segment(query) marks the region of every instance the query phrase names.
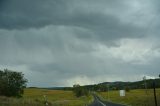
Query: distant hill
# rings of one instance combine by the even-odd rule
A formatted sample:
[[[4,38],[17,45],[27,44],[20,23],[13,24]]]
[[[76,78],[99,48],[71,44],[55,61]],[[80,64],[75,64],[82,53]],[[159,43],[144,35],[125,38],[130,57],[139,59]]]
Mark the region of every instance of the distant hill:
[[[53,90],[72,90],[72,87],[49,87],[47,88],[44,89]]]
[[[124,89],[128,88],[126,89],[144,89],[145,87],[145,81],[141,81],[129,82],[125,82],[117,81],[115,82],[105,82],[93,85],[88,85],[84,86],[85,88],[89,90],[100,91],[107,91],[108,89],[113,90],[117,90]],[[150,80],[146,80],[146,84],[148,89],[153,88],[153,81],[155,80],[151,79]],[[160,79],[155,79],[156,87],[156,88],[160,88]]]
[[[117,82],[105,82],[97,84],[92,85],[88,85],[82,86],[85,88],[91,91],[107,91],[108,89],[110,90],[114,90],[127,89],[125,88],[130,89],[144,89],[145,87],[145,81],[141,81],[129,82],[115,81]],[[55,90],[73,90],[73,87],[47,87],[45,88],[42,89]],[[153,81],[155,80],[151,79],[150,80],[146,80],[146,84],[148,89],[153,88]],[[160,79],[155,79],[156,87],[156,88],[160,88]],[[29,87],[32,88],[38,88],[36,87]]]
[[[145,88],[145,81],[138,81],[134,82],[124,82],[118,83],[112,86],[127,86],[132,89],[136,89]],[[146,80],[147,89],[148,88],[153,88],[153,82],[154,80],[152,79],[148,80]],[[159,88],[160,88],[160,79],[155,79],[155,81],[156,87]]]

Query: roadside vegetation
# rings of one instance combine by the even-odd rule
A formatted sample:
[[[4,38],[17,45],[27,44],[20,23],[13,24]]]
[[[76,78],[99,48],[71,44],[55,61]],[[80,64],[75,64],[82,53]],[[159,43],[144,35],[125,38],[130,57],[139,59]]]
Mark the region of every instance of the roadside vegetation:
[[[10,98],[2,96],[0,98],[0,106],[44,106],[45,102],[47,101],[48,106],[84,106],[88,104],[92,101],[92,96],[89,95],[87,96],[76,97],[74,93],[72,91],[56,90],[39,89],[37,88],[28,88],[24,90],[24,93],[22,98],[16,98],[10,97]]]
[[[154,106],[155,104],[154,100],[153,89],[148,89],[147,91],[144,89],[139,89],[135,90],[131,90],[127,92],[126,91],[126,96],[124,97],[120,97],[119,92],[118,90],[110,91],[108,92],[110,93],[106,92],[100,92],[98,93],[100,97],[101,96],[104,99],[102,100],[110,101],[116,103],[125,104],[129,106]],[[156,93],[157,97],[158,106],[160,106],[160,89],[156,89]]]

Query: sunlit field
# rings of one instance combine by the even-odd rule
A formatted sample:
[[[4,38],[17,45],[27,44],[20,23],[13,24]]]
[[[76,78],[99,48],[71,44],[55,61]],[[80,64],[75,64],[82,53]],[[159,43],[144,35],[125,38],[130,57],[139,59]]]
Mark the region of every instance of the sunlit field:
[[[120,97],[119,95],[119,91],[110,91],[108,96],[108,92],[100,92],[99,95],[103,98],[105,99],[103,100],[108,100],[112,102],[123,104],[125,104],[129,106],[155,106],[154,97],[153,90],[151,89],[147,90],[147,93],[146,90],[142,89],[138,89],[140,90],[131,90],[128,92],[126,92],[126,96],[124,97]],[[160,89],[156,89],[157,93],[156,92],[157,98],[158,106],[160,106]]]
[[[44,94],[46,96],[46,100],[47,100],[49,106],[84,106],[88,104],[92,101],[92,96],[88,96],[88,97],[85,96],[78,98],[74,95],[72,91],[55,90],[36,89],[32,89],[34,88],[30,89],[25,89],[24,92],[23,98],[18,99],[14,98],[0,97],[0,106],[44,106],[45,102]]]

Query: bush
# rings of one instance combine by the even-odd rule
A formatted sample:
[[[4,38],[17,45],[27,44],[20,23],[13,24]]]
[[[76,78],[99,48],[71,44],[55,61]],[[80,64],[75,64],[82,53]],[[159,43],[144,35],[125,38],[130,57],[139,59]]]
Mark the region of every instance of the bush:
[[[125,91],[128,92],[130,91],[130,89],[127,85],[127,87],[125,87]]]
[[[77,97],[83,96],[87,96],[89,93],[87,89],[86,88],[79,85],[74,85],[73,87],[73,91]]]
[[[22,72],[17,72],[11,71],[7,69],[4,69],[4,71],[0,70],[0,95],[5,96],[11,97],[9,96],[15,96],[19,97],[23,94],[23,90],[26,86],[27,81],[24,77],[24,74],[20,73]]]

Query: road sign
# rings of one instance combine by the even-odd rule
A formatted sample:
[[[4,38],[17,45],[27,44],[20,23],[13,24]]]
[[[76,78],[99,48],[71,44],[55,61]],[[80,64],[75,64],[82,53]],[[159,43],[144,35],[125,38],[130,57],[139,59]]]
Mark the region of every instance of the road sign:
[[[120,90],[120,95],[121,97],[125,96],[125,90]]]

